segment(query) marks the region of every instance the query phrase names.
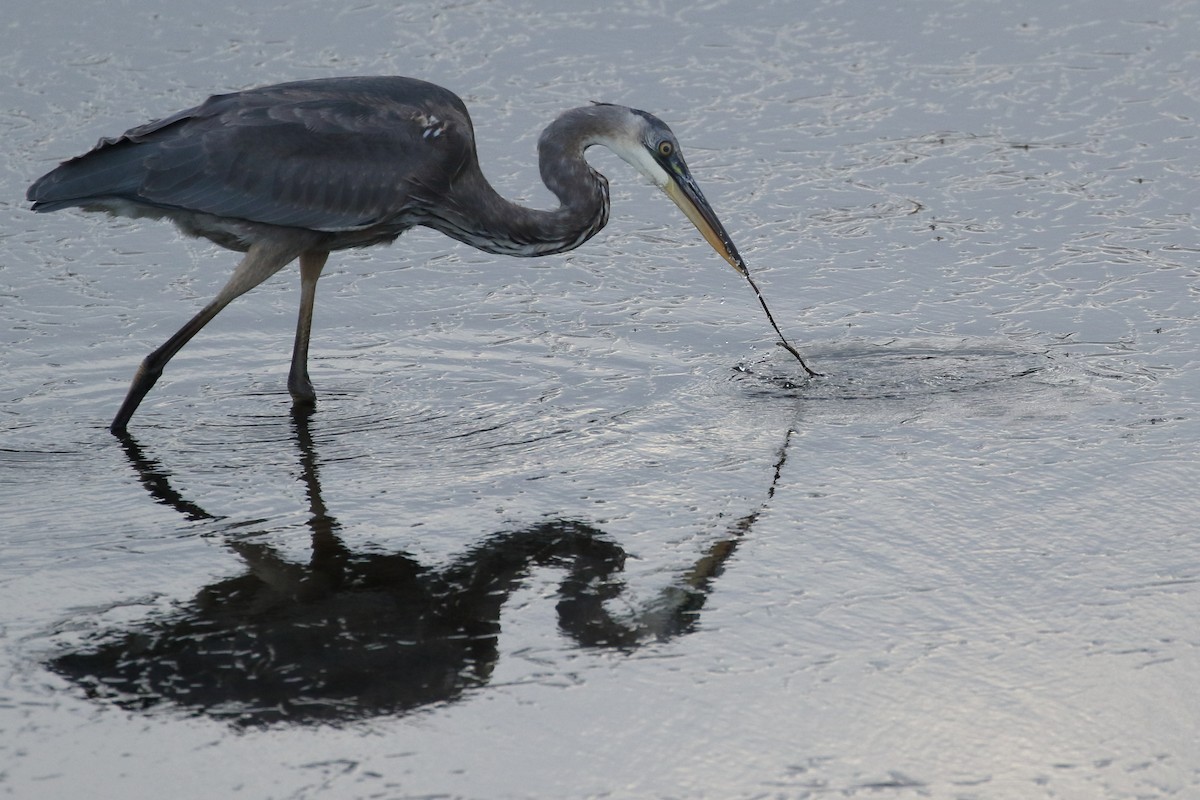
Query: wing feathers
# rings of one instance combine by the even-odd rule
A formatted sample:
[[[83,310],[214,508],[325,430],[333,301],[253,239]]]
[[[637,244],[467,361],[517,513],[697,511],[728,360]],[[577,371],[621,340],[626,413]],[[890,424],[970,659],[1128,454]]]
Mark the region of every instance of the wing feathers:
[[[102,140],[91,152],[66,162],[31,186],[28,195],[39,211],[116,199],[168,209],[181,209],[262,223],[324,231],[355,230],[386,223],[450,188],[460,168],[474,151],[473,134],[465,107],[455,95],[431,84],[404,78],[347,78],[293,83],[213,97],[199,106],[133,129],[119,138]]]

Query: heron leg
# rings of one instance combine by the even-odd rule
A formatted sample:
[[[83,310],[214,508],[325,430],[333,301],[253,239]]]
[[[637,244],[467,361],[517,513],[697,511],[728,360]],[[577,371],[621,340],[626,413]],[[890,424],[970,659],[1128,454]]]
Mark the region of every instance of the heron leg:
[[[125,400],[110,426],[110,431],[116,435],[123,435],[131,418],[144,398],[160,377],[165,366],[178,351],[233,300],[256,286],[278,271],[297,256],[297,247],[269,242],[259,242],[252,246],[221,291],[198,313],[164,343],[143,360],[132,381]]]
[[[307,369],[307,364],[316,286],[329,255],[328,251],[310,251],[300,253],[301,291],[301,300],[291,364],[288,380],[288,388],[295,404],[303,405],[315,403],[316,396]]]

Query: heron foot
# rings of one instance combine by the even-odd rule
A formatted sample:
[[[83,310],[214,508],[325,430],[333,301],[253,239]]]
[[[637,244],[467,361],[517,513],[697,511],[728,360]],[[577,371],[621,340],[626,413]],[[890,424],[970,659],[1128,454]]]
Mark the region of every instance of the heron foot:
[[[293,378],[289,377],[288,384],[288,389],[293,401],[294,405],[304,406],[306,405],[310,406],[315,404],[316,400],[316,393],[310,380],[305,376],[298,378]]]
[[[109,427],[110,432],[117,437],[127,434],[127,425],[143,399],[161,376],[163,368],[171,353],[163,356],[164,347],[145,358],[135,374],[123,403]]]

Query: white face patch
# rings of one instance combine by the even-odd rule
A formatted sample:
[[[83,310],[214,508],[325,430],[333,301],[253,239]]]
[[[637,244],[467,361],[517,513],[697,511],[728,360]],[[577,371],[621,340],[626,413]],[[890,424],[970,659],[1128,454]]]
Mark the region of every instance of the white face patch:
[[[667,172],[659,165],[641,142],[637,140],[623,140],[617,141],[610,140],[602,142],[660,189],[665,187],[671,180]]]

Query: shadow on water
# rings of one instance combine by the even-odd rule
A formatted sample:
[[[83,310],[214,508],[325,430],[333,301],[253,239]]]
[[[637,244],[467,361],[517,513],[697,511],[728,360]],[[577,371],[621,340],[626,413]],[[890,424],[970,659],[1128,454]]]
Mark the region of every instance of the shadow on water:
[[[85,689],[89,696],[137,710],[171,706],[244,726],[333,723],[408,712],[429,704],[450,701],[488,682],[499,659],[500,611],[534,566],[551,566],[564,572],[558,588],[557,614],[560,631],[579,647],[628,650],[692,632],[711,586],[759,515],[758,510],[736,521],[717,542],[654,598],[618,617],[607,606],[626,592],[621,578],[626,552],[595,526],[565,518],[493,534],[444,568],[430,569],[405,554],[353,553],[339,537],[339,521],[326,509],[308,413],[296,412],[292,421],[310,513],[311,555],[305,564],[289,561],[272,545],[253,541],[244,522],[226,528],[227,545],[246,563],[245,573],[205,586],[192,601],[165,615],[97,635],[83,649],[52,658],[49,668]],[[122,440],[127,456],[151,496],[191,520],[219,519],[173,489],[166,470],[128,436]],[[767,501],[772,497],[786,454],[790,431],[779,454]]]

